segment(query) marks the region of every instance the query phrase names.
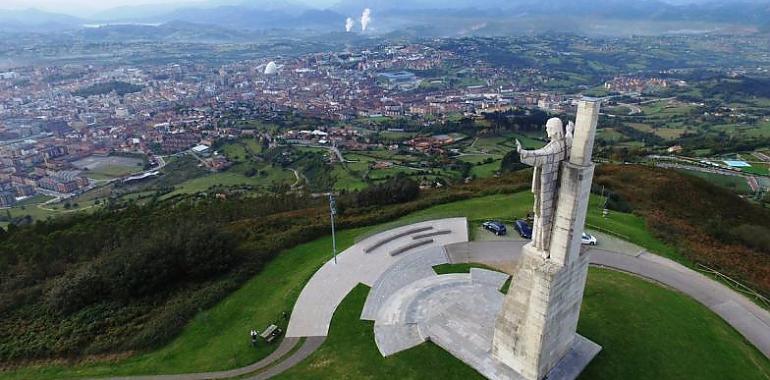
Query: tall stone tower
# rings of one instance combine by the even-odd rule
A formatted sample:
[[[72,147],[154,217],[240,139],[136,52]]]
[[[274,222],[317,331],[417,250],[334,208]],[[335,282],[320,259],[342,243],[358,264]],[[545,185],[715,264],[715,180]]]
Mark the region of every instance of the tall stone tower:
[[[594,101],[579,101],[573,137],[569,127],[565,136],[549,132],[552,141],[544,148],[536,151],[524,151],[519,148],[522,161],[536,167],[533,188],[536,199],[534,241],[524,246],[521,261],[504,302],[503,308],[496,322],[493,341],[493,356],[504,363],[528,380],[542,380],[568,354],[578,346],[592,345],[594,351],[582,365],[586,364],[601,348],[575,333],[587,275],[588,255],[581,250],[581,236],[584,227],[594,168],[591,158],[600,104]],[[559,128],[562,122],[554,120]]]

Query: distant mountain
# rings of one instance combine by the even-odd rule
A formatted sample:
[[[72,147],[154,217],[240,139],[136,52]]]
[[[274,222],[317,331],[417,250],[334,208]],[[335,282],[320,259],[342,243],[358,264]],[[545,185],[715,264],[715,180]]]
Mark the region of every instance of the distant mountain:
[[[676,32],[704,32],[731,29],[770,31],[770,0],[725,0],[712,2],[707,0],[594,0],[586,1],[564,0],[342,0],[330,9],[320,9],[308,5],[301,0],[210,0],[205,2],[178,3],[174,5],[136,6],[117,8],[94,15],[86,19],[35,10],[0,11],[0,32],[44,32],[78,30],[85,24],[104,24],[113,26],[78,32],[89,39],[158,39],[196,41],[240,41],[253,32],[279,30],[286,36],[305,37],[309,34],[328,33],[344,31],[345,18],[352,17],[357,23],[364,7],[372,10],[370,27],[365,35],[410,36],[426,37],[435,36],[490,35],[560,31],[590,34],[646,34]],[[360,33],[360,23],[353,30]]]
[[[5,31],[18,32],[23,31],[46,32],[76,29],[84,24],[84,20],[72,16],[42,11],[35,9],[13,10],[4,10],[0,9],[0,31]]]
[[[203,11],[212,11],[217,12],[217,8],[228,7],[242,7],[248,9],[255,9],[265,11],[269,10],[274,11],[283,11],[287,13],[299,13],[310,8],[301,3],[287,0],[211,0],[204,2],[186,2],[163,4],[146,4],[131,6],[125,6],[109,9],[90,16],[91,19],[106,21],[138,21],[150,19],[163,19],[168,21],[170,15],[178,12]]]
[[[171,20],[219,26],[225,26],[229,28],[249,30],[258,30],[279,28],[286,29],[312,29],[329,30],[342,27],[346,17],[334,11],[310,9],[300,10],[277,10],[254,8],[243,6],[221,6],[214,8],[184,8],[153,18],[149,20],[162,21]]]
[[[240,31],[208,25],[176,21],[157,25],[123,24],[107,25],[82,29],[75,34],[79,39],[91,42],[111,42],[144,41],[187,42],[191,41],[208,43],[243,42],[252,40],[254,36],[244,31]]]
[[[171,4],[146,4],[130,6],[123,6],[109,9],[90,15],[88,19],[96,20],[103,22],[113,22],[130,21],[145,20],[149,18],[154,18],[174,11],[184,7],[194,7],[200,5],[196,3],[173,3]]]
[[[407,2],[384,0],[342,0],[334,9],[341,13],[355,16],[364,8],[370,8],[375,19],[373,26],[381,31],[383,25],[417,26],[445,29],[455,23],[463,24],[462,20],[467,20],[473,24],[464,23],[465,28],[482,23],[493,25],[507,24],[516,21],[527,23],[537,19],[542,24],[532,31],[554,28],[564,30],[589,19],[601,21],[626,20],[638,22],[656,21],[728,23],[745,27],[756,26],[763,28],[770,25],[770,0],[696,1],[675,0],[671,1],[655,0],[589,0],[585,1],[565,0],[489,0],[485,1],[467,0],[414,0]],[[607,29],[608,34],[614,30]]]

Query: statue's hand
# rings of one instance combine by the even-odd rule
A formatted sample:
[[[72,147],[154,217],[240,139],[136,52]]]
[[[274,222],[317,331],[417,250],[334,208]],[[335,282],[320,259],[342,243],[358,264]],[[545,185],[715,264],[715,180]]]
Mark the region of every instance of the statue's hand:
[[[519,140],[517,138],[515,141],[517,153],[521,153],[522,149],[522,146]]]

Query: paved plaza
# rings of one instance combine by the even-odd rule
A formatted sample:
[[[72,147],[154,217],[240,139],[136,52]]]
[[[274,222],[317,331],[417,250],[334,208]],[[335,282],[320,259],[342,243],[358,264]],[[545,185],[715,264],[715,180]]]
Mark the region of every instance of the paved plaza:
[[[337,256],[337,263],[331,260],[322,266],[303,289],[294,307],[287,331],[287,337],[327,336],[333,313],[344,298],[357,284],[361,283],[371,287],[389,267],[410,254],[411,250],[392,255],[406,247],[421,242],[429,242],[412,250],[422,250],[454,243],[468,241],[467,222],[465,218],[452,218],[419,223],[390,230],[367,238],[350,247]]]

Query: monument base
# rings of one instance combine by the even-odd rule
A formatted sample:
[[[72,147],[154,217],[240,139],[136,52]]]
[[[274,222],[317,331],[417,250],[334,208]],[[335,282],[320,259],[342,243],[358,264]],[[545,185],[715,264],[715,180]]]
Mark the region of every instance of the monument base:
[[[544,257],[546,253],[539,250],[530,243],[523,247],[521,260],[513,279],[501,313],[497,320],[493,343],[493,353],[497,359],[509,366],[529,380],[539,380],[545,378],[573,348],[583,290],[587,274],[588,254],[580,254],[577,259],[565,265]]]
[[[362,318],[374,320],[375,341],[382,356],[389,356],[429,341],[444,349],[489,379],[527,380],[532,378],[517,372],[493,355],[493,339],[496,321],[503,307],[504,295],[500,290],[508,276],[502,273],[473,268],[470,273],[438,275],[432,272],[431,264],[448,259],[422,257],[413,255],[398,262],[375,283],[367,300]],[[575,334],[567,350],[548,374],[548,380],[559,379],[574,380],[602,348],[582,336]],[[486,249],[483,245],[478,249]]]

